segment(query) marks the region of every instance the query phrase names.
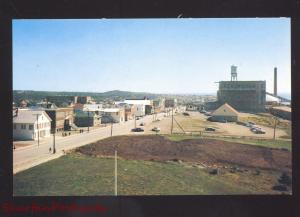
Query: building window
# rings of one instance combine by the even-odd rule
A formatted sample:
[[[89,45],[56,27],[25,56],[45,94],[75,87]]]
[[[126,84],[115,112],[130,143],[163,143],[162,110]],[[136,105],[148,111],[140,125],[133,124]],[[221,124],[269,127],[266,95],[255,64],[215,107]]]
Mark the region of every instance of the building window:
[[[31,123],[29,126],[29,130],[33,130],[33,125]]]
[[[26,124],[21,124],[21,129],[26,129]]]
[[[13,129],[16,129],[16,124],[13,124]]]

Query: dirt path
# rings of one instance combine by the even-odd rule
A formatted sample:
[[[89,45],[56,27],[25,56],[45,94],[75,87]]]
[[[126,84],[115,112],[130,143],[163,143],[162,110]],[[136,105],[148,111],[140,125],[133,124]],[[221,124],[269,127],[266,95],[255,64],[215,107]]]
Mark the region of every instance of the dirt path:
[[[142,136],[119,136],[105,139],[89,145],[78,148],[76,151],[87,155],[104,156],[111,156],[114,154],[114,150],[117,149],[119,156],[126,159],[149,160],[163,161],[172,160],[181,160],[187,162],[192,162],[203,163],[207,165],[233,165],[254,168],[268,169],[281,171],[284,170],[291,171],[291,152],[283,150],[275,149],[222,141],[210,139],[199,139],[185,140],[177,142],[171,141],[163,136],[147,135]]]

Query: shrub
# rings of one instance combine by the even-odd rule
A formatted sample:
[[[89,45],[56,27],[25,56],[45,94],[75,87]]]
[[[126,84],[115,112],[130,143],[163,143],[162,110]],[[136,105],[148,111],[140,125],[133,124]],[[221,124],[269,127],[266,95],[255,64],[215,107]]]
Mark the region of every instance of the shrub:
[[[218,169],[214,169],[209,172],[209,173],[213,175],[217,175],[219,173]]]

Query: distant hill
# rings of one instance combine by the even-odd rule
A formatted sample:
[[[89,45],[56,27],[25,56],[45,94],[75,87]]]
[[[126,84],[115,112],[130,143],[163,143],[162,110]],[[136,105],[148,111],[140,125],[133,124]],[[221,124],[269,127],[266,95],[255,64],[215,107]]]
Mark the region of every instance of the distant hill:
[[[24,99],[25,99],[29,100],[30,104],[35,104],[46,98],[48,96],[89,96],[93,97],[96,101],[100,101],[109,99],[114,100],[123,100],[127,98],[135,98],[133,99],[148,97],[146,98],[152,99],[156,98],[160,96],[160,94],[155,94],[143,92],[137,92],[123,91],[117,90],[109,91],[101,93],[91,92],[68,92],[62,91],[64,92],[50,91],[44,91],[22,90],[14,90],[13,93],[13,101],[17,103],[18,102]]]

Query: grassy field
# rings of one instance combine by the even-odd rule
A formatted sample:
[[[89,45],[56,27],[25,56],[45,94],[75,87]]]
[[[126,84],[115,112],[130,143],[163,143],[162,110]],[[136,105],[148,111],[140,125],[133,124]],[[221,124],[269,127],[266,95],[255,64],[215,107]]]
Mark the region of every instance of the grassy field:
[[[278,193],[270,189],[273,183],[275,183],[279,175],[269,171],[263,171],[258,175],[251,171],[239,173],[233,173],[222,171],[217,175],[211,175],[208,169],[199,168],[195,166],[172,162],[160,162],[128,160],[118,159],[118,195],[182,195],[203,194],[207,195],[214,194],[259,194]],[[35,196],[52,195],[60,196],[69,195],[114,195],[114,158],[100,158],[72,153],[67,155],[24,171],[14,175],[14,196],[20,196],[31,195]]]
[[[291,148],[292,142],[288,140],[278,140],[266,139],[262,139],[236,138],[235,138],[214,137],[213,138],[213,139],[225,141],[234,142],[245,144],[255,145],[260,146],[272,148],[277,148],[279,149],[284,148],[290,150],[291,150]],[[196,139],[203,138],[197,135],[185,135],[175,134],[173,135],[166,135],[166,137],[173,141],[179,141],[187,139]],[[212,137],[207,137],[209,138],[211,138]],[[207,138],[206,137],[202,137],[205,138]]]

